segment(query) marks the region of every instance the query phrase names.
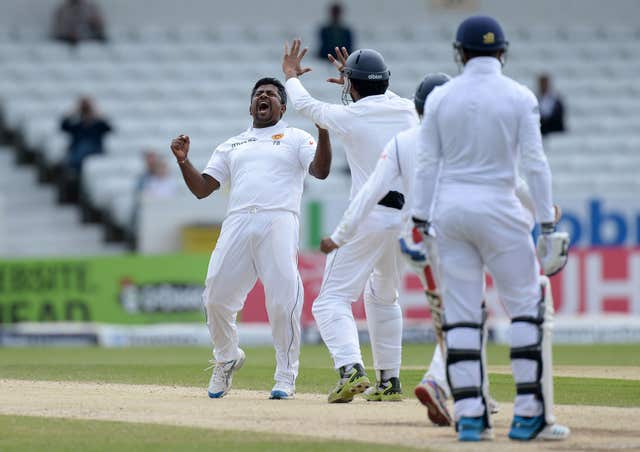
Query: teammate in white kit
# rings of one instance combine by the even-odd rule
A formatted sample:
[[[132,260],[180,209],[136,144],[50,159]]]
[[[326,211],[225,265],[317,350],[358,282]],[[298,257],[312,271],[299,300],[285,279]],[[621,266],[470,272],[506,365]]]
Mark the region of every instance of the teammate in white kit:
[[[374,171],[351,202],[338,225],[330,237],[323,240],[330,245],[328,248],[340,247],[352,240],[359,226],[369,214],[379,200],[389,191],[390,187],[400,179],[403,185],[403,192],[410,194],[412,190],[420,126],[416,126],[399,133],[388,142],[380,156]],[[429,371],[415,392],[421,402],[427,406],[429,419],[437,425],[450,425],[451,417],[446,406],[448,395],[448,387],[445,374],[441,347],[436,347]],[[420,277],[428,298],[437,335],[441,337],[442,333],[439,329],[442,307],[437,289],[435,274],[431,274],[431,269],[427,258],[428,254],[423,242],[415,244],[410,232],[405,231],[400,241],[401,247],[411,266]],[[425,101],[432,90],[451,79],[448,75],[440,73],[426,75],[420,83],[414,95],[414,103],[417,114],[422,117]],[[403,213],[403,224],[410,229],[409,208],[404,208]],[[408,197],[406,206],[411,205],[411,201]],[[431,256],[432,263],[436,256]]]
[[[401,212],[405,197],[399,192],[401,184],[399,179],[359,226],[355,236],[350,242],[328,256],[321,290],[313,305],[313,314],[323,339],[333,358],[335,367],[340,373],[340,380],[328,397],[329,403],[350,402],[356,394],[368,389],[370,382],[364,370],[356,326],[351,307],[364,289],[365,307],[378,383],[366,393],[367,400],[401,400],[399,373],[401,360],[402,314],[397,300],[401,259],[396,239],[403,221]],[[297,77],[308,70],[300,68],[300,61],[306,50],[300,51],[300,41],[295,39],[290,52],[286,50],[283,68],[287,79],[285,86],[295,109],[321,126],[337,134],[344,143],[352,178],[351,197],[355,196],[372,172],[385,145],[395,134],[416,125],[418,121],[412,102],[388,91],[389,70],[378,52],[368,49],[358,50],[349,56],[345,49],[336,49],[338,61],[330,56],[340,69],[340,78],[329,80],[343,84],[343,99],[350,97],[353,103],[346,105],[336,105],[318,101],[309,94]],[[323,251],[329,252],[328,244],[323,241]]]
[[[447,375],[455,406],[454,412],[458,437],[462,441],[477,441],[493,437],[488,406],[487,382],[483,380],[485,359],[482,347],[485,315],[481,307],[483,297],[485,265],[493,277],[499,296],[512,321],[510,339],[512,366],[517,392],[509,437],[516,440],[547,439],[565,439],[569,434],[568,428],[554,423],[550,334],[552,307],[539,283],[539,268],[524,209],[515,194],[518,162],[531,190],[537,221],[541,223],[542,242],[551,243],[555,228],[555,216],[551,198],[551,175],[541,142],[537,99],[527,88],[502,75],[501,66],[507,43],[500,25],[494,19],[484,16],[474,16],[464,21],[458,28],[455,45],[464,67],[462,74],[432,93],[425,106],[414,188],[414,221],[419,228],[429,231],[428,219],[433,221],[444,305]],[[546,250],[541,248],[544,260]]]
[[[293,397],[299,364],[300,342],[300,319],[303,302],[303,286],[298,272],[297,261],[300,205],[304,178],[307,172],[319,179],[328,177],[331,161],[331,149],[328,132],[320,128],[317,149],[315,139],[305,131],[287,126],[281,119],[286,110],[287,95],[283,85],[274,78],[263,78],[256,83],[251,94],[250,114],[253,118],[253,126],[217,147],[202,174],[188,161],[189,137],[182,135],[172,141],[171,148],[178,161],[187,186],[199,199],[207,196],[227,182],[231,185],[227,216],[223,222],[220,235],[210,260],[203,297],[209,331],[213,342],[215,363],[208,390],[210,398],[221,398],[230,390],[233,372],[243,365],[246,356],[239,346],[235,319],[256,281],[259,277],[265,288],[266,303],[276,354],[275,384],[271,393],[271,399],[285,399]]]

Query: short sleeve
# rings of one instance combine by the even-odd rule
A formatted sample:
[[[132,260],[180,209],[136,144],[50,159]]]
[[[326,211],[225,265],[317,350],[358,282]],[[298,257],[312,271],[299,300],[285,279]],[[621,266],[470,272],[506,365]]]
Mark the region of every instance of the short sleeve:
[[[314,158],[317,144],[315,139],[307,132],[301,131],[301,138],[298,150],[298,157],[301,167],[306,171],[308,171],[310,165]]]
[[[223,152],[218,147],[213,153],[206,167],[203,171],[203,174],[206,174],[212,177],[221,184],[227,182],[230,176],[230,171],[227,152]]]

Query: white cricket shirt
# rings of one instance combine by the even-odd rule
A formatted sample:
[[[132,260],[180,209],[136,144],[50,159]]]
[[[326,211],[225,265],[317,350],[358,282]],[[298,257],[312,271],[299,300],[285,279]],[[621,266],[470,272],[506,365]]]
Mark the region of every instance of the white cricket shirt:
[[[500,61],[491,57],[476,57],[467,62],[462,74],[434,90],[427,99],[418,152],[415,186],[413,215],[428,220],[434,195],[436,180],[438,184],[438,199],[444,194],[462,197],[484,196],[484,194],[515,194],[519,162],[521,175],[527,180],[535,206],[537,222],[553,222],[554,216],[551,193],[551,174],[542,144],[538,102],[534,94],[527,88],[502,74]],[[438,176],[438,164],[442,167]]]
[[[389,91],[381,95],[368,96],[346,106],[318,101],[312,97],[297,78],[291,78],[284,84],[292,104],[296,110],[316,123],[336,134],[343,142],[352,180],[350,199],[353,199],[373,171],[384,146],[399,132],[419,124],[419,120],[412,101],[400,97]],[[399,210],[377,205],[373,211],[383,212],[396,211],[391,215],[399,215]],[[398,179],[388,190],[401,191],[401,184]]]
[[[415,161],[420,130],[419,125],[399,133],[388,142],[379,158],[376,166],[373,172],[357,194],[351,201],[340,222],[330,237],[337,244],[341,246],[352,238],[356,232],[358,227],[380,200],[399,179],[402,183],[403,191],[405,195],[405,206],[403,213],[407,212],[411,202],[410,195],[412,191],[413,180],[415,172]]]
[[[307,132],[296,128],[288,127],[284,121],[280,121],[276,125],[265,128],[250,128],[243,133],[229,139],[217,147],[203,172],[209,175],[222,184],[230,182],[230,196],[227,214],[255,209],[260,210],[285,210],[299,215],[304,179],[315,154],[316,140]]]

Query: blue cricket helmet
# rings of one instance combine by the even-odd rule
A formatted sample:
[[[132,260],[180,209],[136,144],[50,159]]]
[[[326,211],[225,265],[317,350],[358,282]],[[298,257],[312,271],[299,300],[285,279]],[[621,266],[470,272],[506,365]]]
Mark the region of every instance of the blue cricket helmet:
[[[474,51],[490,51],[506,50],[508,46],[508,42],[500,25],[494,18],[487,16],[479,15],[475,15],[464,20],[459,26],[456,35],[456,39],[454,43],[454,48],[459,49],[466,49]]]
[[[444,73],[432,73],[426,75],[417,88],[414,95],[414,104],[417,111],[422,116],[424,109],[424,105],[429,94],[438,86],[442,85],[450,80],[450,76]]]

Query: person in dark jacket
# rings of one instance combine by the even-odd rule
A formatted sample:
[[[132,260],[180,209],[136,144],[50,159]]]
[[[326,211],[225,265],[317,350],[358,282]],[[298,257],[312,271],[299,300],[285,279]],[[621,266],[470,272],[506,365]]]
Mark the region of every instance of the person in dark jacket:
[[[550,77],[546,74],[541,74],[538,79],[538,98],[540,110],[541,124],[541,132],[543,136],[554,132],[565,132],[564,113],[564,105],[561,98],[551,87]]]
[[[78,199],[80,179],[84,160],[90,155],[102,153],[104,137],[113,129],[108,121],[100,116],[96,111],[92,100],[88,97],[81,97],[75,112],[62,118],[61,129],[69,135],[70,141],[60,180],[60,188],[61,202],[74,202]]]
[[[349,53],[353,50],[353,34],[351,29],[342,22],[343,9],[341,3],[333,3],[329,9],[329,22],[320,28],[319,33],[320,44],[318,53],[316,56],[321,59],[326,60],[328,54],[333,55],[335,47],[345,47]]]

